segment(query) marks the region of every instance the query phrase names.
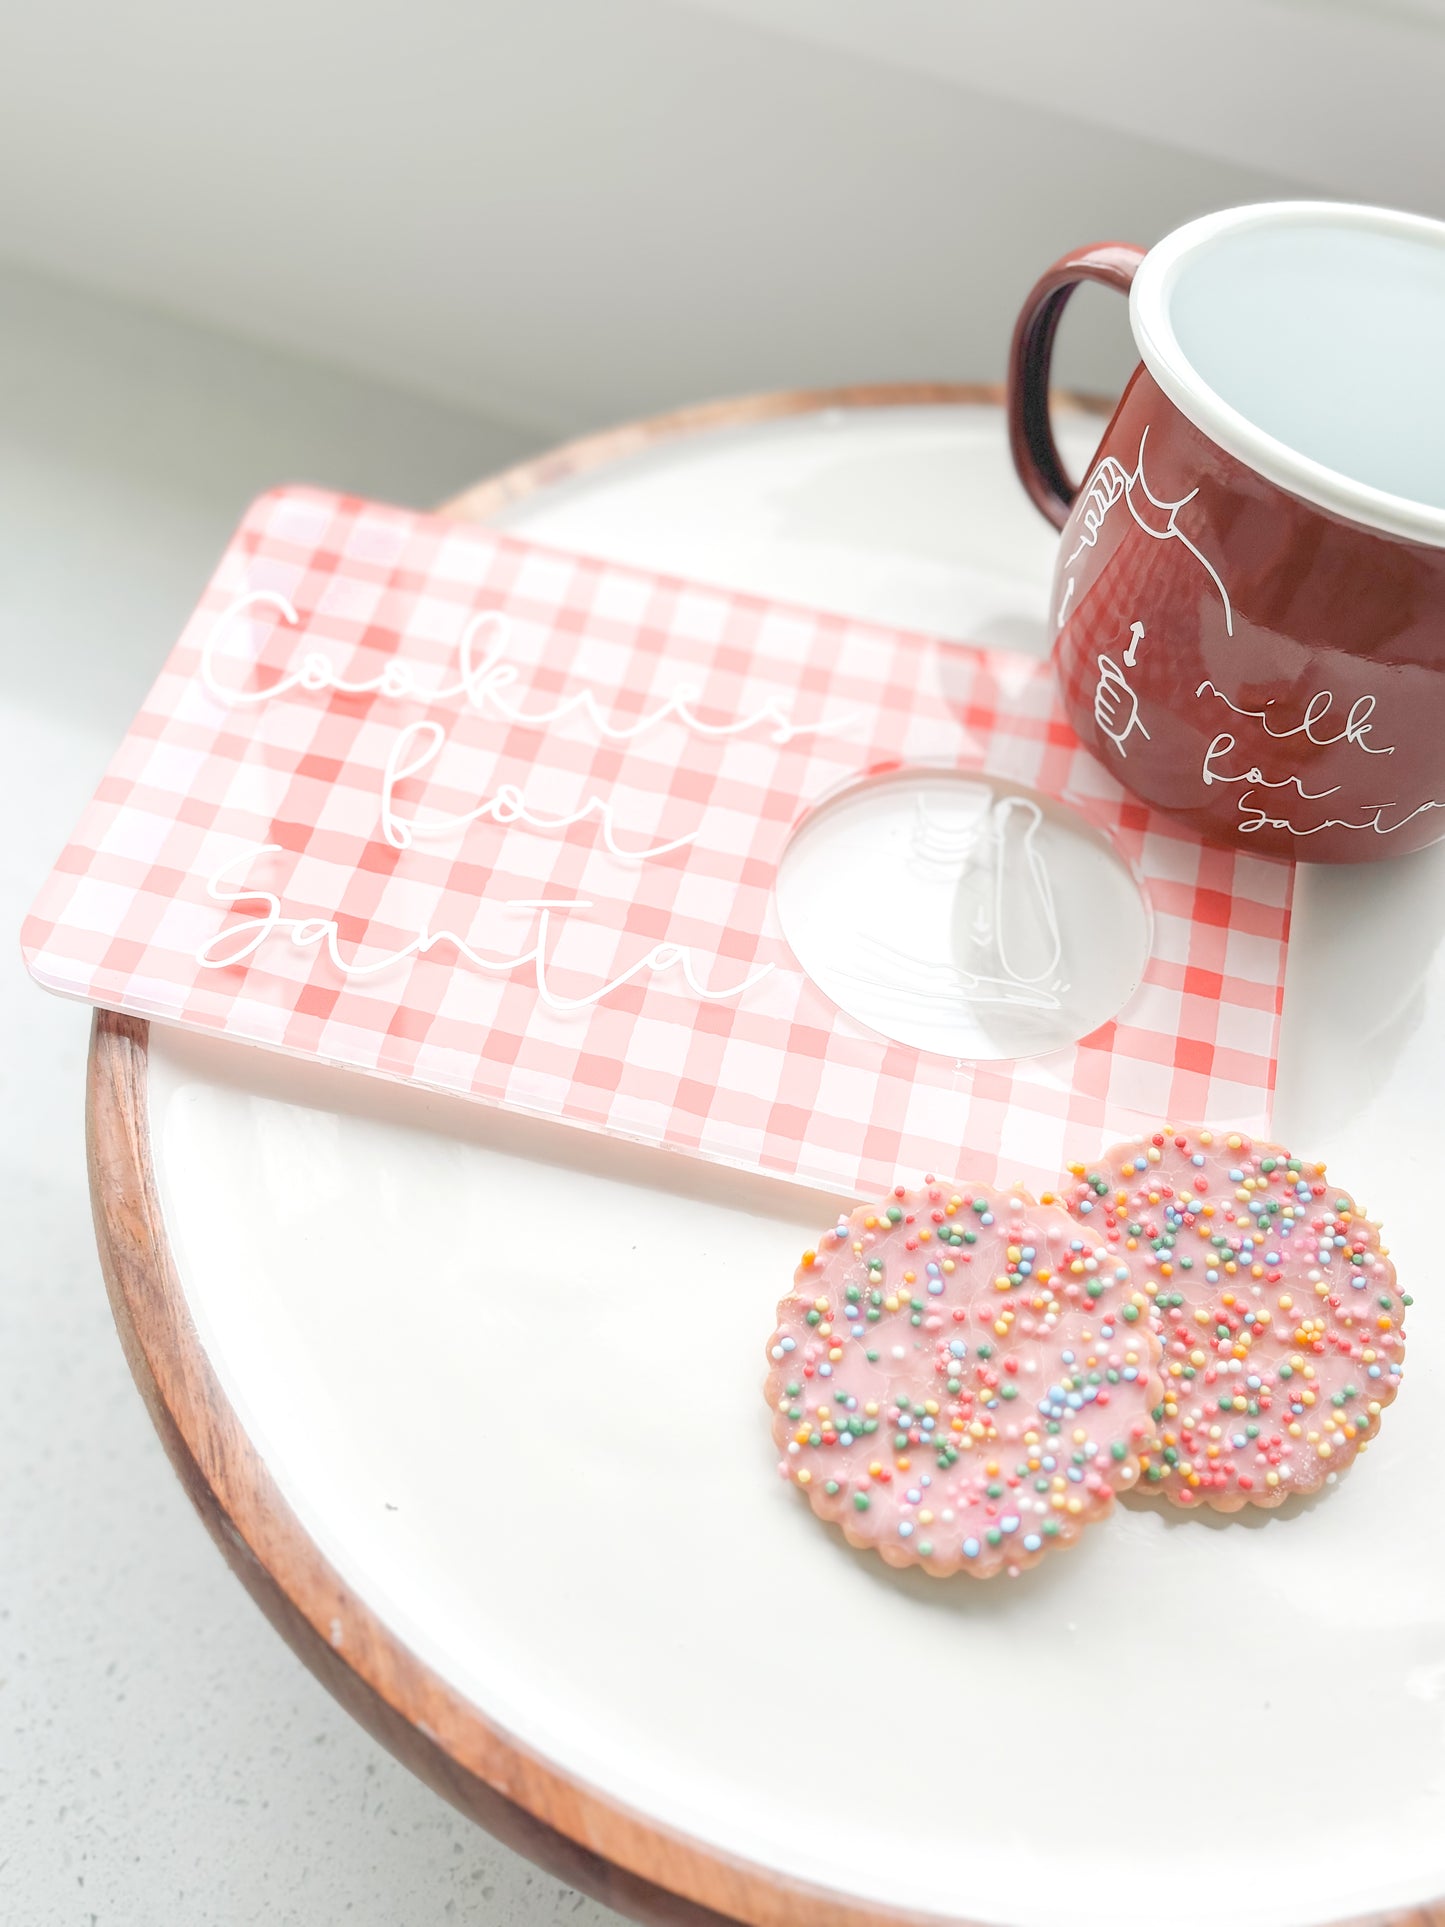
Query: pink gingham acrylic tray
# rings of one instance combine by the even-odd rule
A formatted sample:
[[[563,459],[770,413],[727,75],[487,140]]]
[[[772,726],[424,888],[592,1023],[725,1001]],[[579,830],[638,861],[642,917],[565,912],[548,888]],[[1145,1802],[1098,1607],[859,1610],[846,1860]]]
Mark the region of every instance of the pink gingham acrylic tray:
[[[1187,1115],[1263,1128],[1273,1086],[1292,876],[1287,866],[1210,847],[1134,802],[1078,744],[1057,706],[1047,665],[554,551],[424,514],[291,488],[254,503],[26,923],[29,968],[46,987],[102,1005],[857,1195],[927,1168],[1046,1182],[1072,1145]]]

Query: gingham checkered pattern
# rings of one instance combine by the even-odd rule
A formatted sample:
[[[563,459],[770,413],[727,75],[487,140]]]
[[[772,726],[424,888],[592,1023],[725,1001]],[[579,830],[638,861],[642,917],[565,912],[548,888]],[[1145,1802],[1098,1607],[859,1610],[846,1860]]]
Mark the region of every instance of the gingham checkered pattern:
[[[1043,1182],[1103,1140],[1174,1116],[1264,1127],[1273,1083],[1292,875],[1286,866],[1210,847],[1131,800],[1074,739],[1043,665],[630,569],[350,498],[286,489],[254,504],[26,923],[23,941],[32,972],[47,987],[117,1009],[485,1100],[856,1195],[924,1171]],[[1142,984],[1116,1019],[1069,1049],[1022,1062],[963,1064],[881,1039],[838,1010],[798,967],[781,936],[772,885],[788,833],[814,800],[867,771],[938,758],[977,768],[1068,801],[1107,832],[1144,882],[1153,911],[1153,947]],[[859,715],[849,730],[775,745],[765,724],[733,739],[700,740],[670,721],[627,743],[609,743],[578,714],[544,733],[449,703],[298,689],[253,708],[223,706],[198,676],[203,641],[239,594],[265,588],[292,600],[300,628],[253,609],[254,672],[236,658],[223,673],[257,689],[322,649],[349,682],[371,678],[398,655],[438,687],[455,679],[457,637],[470,614],[491,607],[510,616],[519,677],[510,699],[537,710],[586,685],[617,718],[653,710],[682,682],[696,685],[698,714],[723,721],[778,701],[801,723],[844,709]],[[300,947],[278,932],[227,969],[200,970],[196,949],[263,908],[256,890],[274,892],[287,918],[334,919],[346,957],[398,951],[423,927],[457,932],[488,958],[519,954],[536,935],[531,913],[499,908],[504,899],[585,899],[592,907],[558,916],[547,978],[560,995],[581,998],[665,941],[689,948],[705,985],[736,984],[765,962],[773,971],[736,1000],[700,1001],[677,969],[638,975],[591,1008],[555,1012],[539,1001],[534,967],[479,971],[444,944],[369,977],[343,978],[317,941]],[[560,815],[609,796],[629,848],[699,830],[696,843],[637,866],[608,854],[594,820],[559,836],[483,820],[443,841],[393,849],[379,832],[380,772],[400,726],[423,717],[444,725],[450,741],[438,762],[402,792],[408,811],[462,813],[510,782],[536,811]],[[249,899],[224,906],[206,895],[205,880],[248,845],[282,846],[234,873]]]

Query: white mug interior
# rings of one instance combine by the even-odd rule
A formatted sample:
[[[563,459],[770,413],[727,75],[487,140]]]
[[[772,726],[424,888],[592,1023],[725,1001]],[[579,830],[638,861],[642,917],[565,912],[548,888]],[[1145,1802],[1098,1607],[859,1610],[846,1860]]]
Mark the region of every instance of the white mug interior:
[[[1277,202],[1225,211],[1182,226],[1147,253],[1131,291],[1131,323],[1143,363],[1176,406],[1220,446],[1281,487],[1339,515],[1411,539],[1445,547],[1445,223],[1382,209],[1324,202]]]

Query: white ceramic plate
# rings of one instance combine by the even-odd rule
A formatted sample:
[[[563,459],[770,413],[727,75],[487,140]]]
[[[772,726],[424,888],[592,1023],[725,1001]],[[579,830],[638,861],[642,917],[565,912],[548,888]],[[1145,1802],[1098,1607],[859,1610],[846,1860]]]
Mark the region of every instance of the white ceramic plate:
[[[1308,1923],[1445,1893],[1445,1473],[1436,1414],[1445,1394],[1439,1069],[1445,1062],[1445,857],[1429,851],[1396,864],[1301,877],[1287,1001],[1277,1128],[1383,1213],[1404,1283],[1415,1291],[1406,1384],[1375,1448],[1321,1502],[1224,1522],[1139,1503],[1017,1583],[934,1582],[850,1551],[778,1478],[760,1386],[774,1305],[827,1203],[776,1184],[156,1029],[149,1054],[153,1139],[167,1225],[190,1306],[220,1380],[289,1502],[346,1581],[444,1677],[530,1747],[644,1813],[733,1855],[869,1900],[994,1923]],[[1040,650],[1053,538],[1014,484],[995,411],[951,408],[817,416],[680,443],[522,505],[512,523],[540,539],[995,644]]]

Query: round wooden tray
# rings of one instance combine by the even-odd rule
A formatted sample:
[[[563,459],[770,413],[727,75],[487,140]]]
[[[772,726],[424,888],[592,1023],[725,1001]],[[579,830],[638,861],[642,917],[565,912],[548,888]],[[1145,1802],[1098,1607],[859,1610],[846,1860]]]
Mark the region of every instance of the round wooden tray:
[[[197,1330],[162,1210],[150,1138],[147,1025],[98,1012],[92,1034],[87,1119],[92,1200],[103,1267],[118,1330],[135,1379],[176,1471],[229,1564],[295,1651],[357,1719],[427,1782],[496,1835],[573,1885],[640,1919],[684,1923],[743,1921],[774,1927],[867,1927],[940,1917],[857,1901],[717,1850],[622,1803],[519,1742],[418,1655],[383,1614],[345,1583],[288,1502],[223,1386]],[[764,396],[689,410],[584,439],[479,484],[448,505],[445,513],[482,522],[502,515],[527,499],[681,438],[829,411],[998,404],[996,390],[969,386],[917,385]],[[1442,1927],[1445,1907],[1428,1906],[1369,1916],[1375,1927]]]

